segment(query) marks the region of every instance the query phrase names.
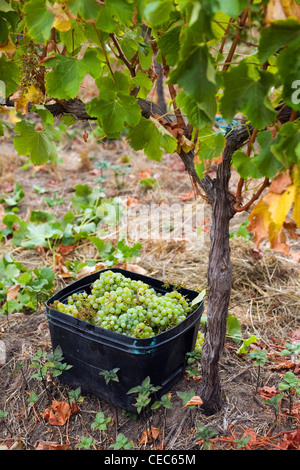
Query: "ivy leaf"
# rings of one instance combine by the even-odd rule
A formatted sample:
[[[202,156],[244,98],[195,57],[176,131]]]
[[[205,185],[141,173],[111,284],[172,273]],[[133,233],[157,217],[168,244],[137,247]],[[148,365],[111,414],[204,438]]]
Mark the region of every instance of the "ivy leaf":
[[[45,43],[49,38],[55,15],[46,8],[46,4],[45,0],[30,0],[25,4],[24,9],[25,23],[28,29],[28,33],[36,42]]]
[[[253,126],[260,129],[274,121],[276,114],[267,95],[271,87],[274,83],[274,77],[271,73],[264,71],[258,71],[256,79],[249,75],[250,71],[249,65],[245,62],[241,62],[240,64],[223,74],[225,90],[221,99],[220,110],[225,120],[231,122],[237,112],[243,112],[251,122]]]
[[[135,150],[144,150],[145,154],[150,158],[157,161],[161,160],[163,153],[163,148],[170,153],[175,151],[177,144],[176,139],[167,133],[167,130],[163,135],[152,121],[142,117],[139,123],[129,131],[128,135],[128,139],[132,148]]]
[[[14,129],[16,133],[21,134],[13,137],[14,146],[19,155],[30,155],[31,160],[34,165],[40,165],[49,161],[54,161],[58,158],[57,148],[53,140],[58,137],[56,132],[49,128],[45,128],[39,132],[35,128],[35,123],[30,121],[22,120],[16,124]]]

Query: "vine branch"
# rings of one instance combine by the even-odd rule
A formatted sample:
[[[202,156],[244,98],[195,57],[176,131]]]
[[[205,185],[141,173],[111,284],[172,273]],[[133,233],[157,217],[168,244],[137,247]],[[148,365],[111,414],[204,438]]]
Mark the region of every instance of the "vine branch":
[[[240,21],[240,27],[236,30],[231,47],[228,54],[224,65],[222,70],[225,71],[229,68],[231,62],[235,51],[241,36],[242,29],[244,26],[246,22],[248,15],[248,8],[241,14]]]
[[[110,36],[117,49],[119,54],[118,58],[123,61],[126,66],[129,70],[132,77],[135,77],[136,73],[135,74],[135,69],[131,62],[127,59],[121,47],[115,34],[111,32]]]

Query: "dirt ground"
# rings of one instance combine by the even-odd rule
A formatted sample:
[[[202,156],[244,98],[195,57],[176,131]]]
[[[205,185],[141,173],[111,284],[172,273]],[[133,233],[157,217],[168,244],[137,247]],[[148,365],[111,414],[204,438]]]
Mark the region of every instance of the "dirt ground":
[[[300,449],[299,420],[300,404],[298,396],[293,396],[293,408],[290,414],[288,396],[283,399],[279,415],[263,399],[270,398],[288,370],[293,370],[299,379],[299,365],[280,355],[285,343],[300,339],[299,310],[300,291],[298,266],[291,260],[268,249],[257,250],[253,243],[235,235],[243,218],[232,220],[232,236],[231,240],[233,271],[232,295],[229,312],[241,322],[244,339],[254,335],[261,339],[254,346],[267,350],[269,362],[259,368],[246,355],[236,353],[239,346],[228,337],[220,363],[220,371],[224,402],[222,410],[213,416],[204,416],[200,406],[185,407],[177,392],[194,391],[195,396],[199,395],[201,384],[201,365],[197,363],[198,373],[191,377],[186,374],[170,389],[172,409],[161,408],[155,412],[140,415],[135,420],[120,409],[92,396],[84,396],[77,409],[63,425],[51,425],[45,418],[45,411],[52,405],[41,382],[33,378],[32,360],[39,348],[47,352],[51,352],[51,341],[44,308],[32,315],[20,313],[0,317],[0,340],[5,343],[6,357],[0,367],[0,409],[8,414],[0,422],[0,446],[7,449],[15,447],[30,450],[40,448],[53,449],[62,448],[77,449],[82,437],[93,437],[92,449],[110,449],[118,434],[123,433],[129,441],[133,441],[134,449],[144,450],[153,449],[198,451],[204,449],[206,444],[199,434],[199,426],[204,426],[215,432],[210,438],[210,447],[217,450],[230,449]],[[17,181],[22,184],[26,196],[19,205],[21,217],[27,218],[31,207],[49,210],[41,196],[32,190],[34,185],[46,188],[48,196],[64,197],[64,204],[51,208],[59,217],[67,212],[75,184],[86,183],[94,187],[99,173],[94,170],[94,163],[103,159],[131,169],[116,182],[114,171],[107,170],[103,186],[106,197],[121,196],[138,205],[154,203],[178,204],[183,207],[194,202],[189,179],[177,155],[165,155],[161,163],[150,161],[140,152],[133,152],[125,140],[96,144],[88,124],[82,126],[69,138],[65,138],[60,146],[61,163],[57,167],[50,165],[21,169],[26,159],[16,155],[10,142],[2,140],[0,150],[0,176],[1,192],[6,191],[11,182]],[[165,240],[152,238],[142,240],[143,248],[139,259],[134,260],[134,264],[152,276],[200,291],[206,288],[206,274],[209,245],[209,230],[210,216],[209,207],[196,200],[203,206],[201,235],[188,242],[178,239]],[[23,250],[12,247],[9,240],[1,244],[1,253],[9,252],[30,267],[49,265],[53,253],[45,255],[38,250]],[[67,258],[82,260],[96,255],[93,246],[85,243],[77,247]],[[56,380],[48,385],[56,401],[67,401],[69,387]],[[91,425],[100,410],[111,420],[105,431],[93,430]],[[161,182],[155,187],[145,191],[138,182],[149,175]],[[58,271],[56,281],[57,290],[73,280],[60,276]],[[151,427],[158,434],[145,441],[144,432]],[[29,407],[28,397],[34,391],[38,398],[34,405]],[[84,129],[91,134],[86,143],[83,137]],[[240,440],[245,436],[251,439],[245,443]]]

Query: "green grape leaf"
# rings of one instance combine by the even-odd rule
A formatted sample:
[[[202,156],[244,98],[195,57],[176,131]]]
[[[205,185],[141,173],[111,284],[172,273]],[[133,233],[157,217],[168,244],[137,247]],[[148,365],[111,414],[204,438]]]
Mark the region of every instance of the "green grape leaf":
[[[159,37],[157,42],[158,46],[168,65],[173,66],[177,63],[178,57],[178,51],[180,48],[180,39],[181,27],[177,26],[167,31]]]
[[[95,79],[101,76],[103,66],[102,57],[102,53],[99,49],[92,46],[88,46],[84,54],[83,59],[80,61],[86,73],[90,74]]]
[[[18,90],[19,71],[18,67],[16,63],[8,60],[2,55],[0,59],[0,78],[5,84],[5,90],[1,90],[1,96],[5,95],[6,98]]]
[[[181,110],[187,117],[190,123],[193,127],[197,129],[201,129],[208,124],[213,122],[215,118],[216,108],[216,101],[214,96],[208,97],[206,101],[201,103],[197,102],[196,100],[185,94],[185,92],[181,92],[177,95],[176,100],[177,106],[179,106]]]
[[[293,41],[289,42],[288,46],[281,51],[278,56],[277,60],[278,72],[283,84],[283,90],[282,97],[284,101],[294,109],[300,111],[300,101],[299,97],[300,79],[300,58],[299,54],[300,44],[300,33]],[[294,87],[296,89],[294,92]]]
[[[139,98],[146,99],[153,85],[151,79],[144,73],[140,70],[139,69],[135,77],[133,77],[131,82],[132,84],[132,89],[135,85],[140,87],[139,94]]]
[[[85,33],[86,33],[86,26],[84,29],[82,24],[78,24],[76,21],[70,20],[71,26],[70,30],[64,31],[60,31],[59,33],[62,40],[68,52],[71,53],[79,47],[86,41],[87,37]]]
[[[271,146],[271,151],[279,161],[286,168],[295,163],[299,165],[300,157],[300,125],[298,121],[297,125],[291,122],[287,122],[280,128],[277,139]]]
[[[232,68],[223,74],[225,90],[220,102],[220,110],[225,120],[231,122],[237,112],[243,112],[248,118],[253,126],[260,129],[274,121],[276,114],[267,95],[268,92],[274,83],[274,77],[271,73],[264,71],[257,71],[258,78],[256,79],[249,75],[250,71],[250,67],[245,62],[241,62],[238,66]]]
[[[128,139],[131,146],[134,150],[144,150],[145,154],[150,158],[157,161],[161,160],[163,153],[163,148],[170,153],[174,152],[177,146],[177,142],[175,138],[168,133],[167,131],[163,134],[156,126],[152,121],[142,117],[139,123],[129,131],[128,135]]]
[[[8,40],[8,30],[6,21],[2,15],[0,17],[0,43],[3,44]]]
[[[54,161],[58,158],[57,148],[53,140],[57,138],[59,134],[49,127],[37,132],[35,128],[35,123],[21,119],[15,126],[14,130],[18,135],[13,138],[14,146],[19,155],[30,155],[31,160],[34,165],[40,165],[49,161]]]
[[[47,9],[45,0],[30,0],[25,3],[24,10],[25,23],[28,29],[28,33],[36,42],[45,43],[49,38],[55,15]]]
[[[77,58],[59,55],[54,58],[47,59],[44,63],[47,67],[53,67],[53,70],[46,74],[46,86],[47,92],[51,97],[61,99],[67,99],[74,98],[77,96],[79,88],[86,73],[90,73],[95,78],[100,76],[102,64],[96,48],[88,47],[81,61],[76,59]]]
[[[169,20],[171,12],[174,10],[173,0],[144,0],[141,5],[142,9],[142,12],[146,22],[152,27],[154,28],[161,25]]]
[[[222,153],[225,146],[225,138],[223,134],[219,133],[214,134],[205,136],[200,136],[200,149],[197,154],[199,160],[201,161],[205,160],[209,160],[220,157]]]
[[[171,72],[167,83],[177,84],[182,87],[184,92],[198,103],[206,103],[211,96],[215,96],[217,90],[216,73],[211,61],[209,52],[206,46],[198,46],[192,49],[192,52],[179,62]]]
[[[80,15],[84,20],[95,20],[98,18],[99,12],[104,8],[100,6],[99,2],[96,1],[98,0],[68,0],[67,3],[69,9],[74,16]]]
[[[138,105],[135,97],[128,95],[121,95],[113,97],[108,101],[99,98],[95,98],[89,102],[86,108],[88,113],[93,117],[97,117],[100,126],[104,131],[108,138],[114,138],[124,130],[126,123],[134,127],[139,121],[141,117],[141,111]]]
[[[278,159],[275,157],[271,151],[271,146],[274,142],[271,131],[266,130],[258,133],[257,138],[257,142],[260,146],[260,152],[255,155],[251,160],[253,164],[262,175],[271,179],[275,177],[275,176],[282,166]]]
[[[259,178],[263,175],[260,172],[253,163],[253,159],[251,156],[251,158],[242,151],[238,150],[233,154],[232,159],[232,163],[242,178],[246,180],[248,178]]]
[[[259,60],[263,63],[273,54],[279,51],[283,46],[287,45],[290,41],[299,36],[300,30],[300,22],[295,18],[291,17],[284,20],[279,20],[272,22],[271,26],[262,29],[259,43],[258,52],[258,56]]]
[[[128,26],[132,26],[132,20],[134,13],[135,7],[134,2],[126,0],[106,0],[105,5],[105,9],[107,10],[107,14],[112,18],[118,21],[122,25]]]
[[[6,0],[0,0],[0,11],[5,12],[15,11],[13,9]]]
[[[96,84],[99,90],[99,98],[109,101],[113,97],[120,95],[127,95],[127,97],[129,93],[130,79],[126,75],[119,72],[115,72],[114,77],[108,76],[102,77],[96,80]]]

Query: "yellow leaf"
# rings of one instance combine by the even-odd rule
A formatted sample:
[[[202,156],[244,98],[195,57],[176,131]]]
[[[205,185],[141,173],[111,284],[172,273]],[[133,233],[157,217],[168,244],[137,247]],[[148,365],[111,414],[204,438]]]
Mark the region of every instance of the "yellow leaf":
[[[179,145],[184,152],[187,153],[195,148],[195,144],[188,139],[183,135],[178,139],[178,141]]]
[[[0,43],[0,52],[4,52],[7,57],[10,58],[14,55],[16,51],[16,47],[11,40],[10,36],[7,41],[4,43]]]
[[[266,21],[269,22],[278,20],[285,19],[292,16],[293,17],[300,18],[300,9],[295,0],[270,0],[267,6]]]
[[[19,90],[11,96],[11,98],[15,103],[15,108],[17,111],[21,111],[22,114],[27,114],[28,112],[28,103],[35,104],[40,104],[43,99],[43,94],[35,85],[31,84],[30,86]]]
[[[281,3],[286,16],[286,17],[290,16],[294,16],[300,18],[300,10],[299,6],[296,2],[295,0],[281,0]]]
[[[71,24],[70,20],[68,16],[61,5],[56,2],[53,6],[53,11],[55,14],[54,22],[53,23],[53,27],[59,31],[63,31],[61,32],[67,31],[71,29]]]
[[[293,219],[298,227],[300,227],[300,173],[299,168],[295,164],[292,174],[292,179],[295,186],[294,206],[293,213]]]
[[[267,205],[262,198],[256,205],[253,209],[249,217],[249,223],[247,227],[248,231],[253,233],[254,237],[254,242],[257,246],[268,236],[268,232],[270,221],[270,216]]]
[[[296,191],[295,185],[290,185],[286,191],[281,194],[277,194],[270,192],[263,198],[265,202],[267,202],[269,211],[273,222],[281,227],[285,221],[287,215],[293,203]]]

